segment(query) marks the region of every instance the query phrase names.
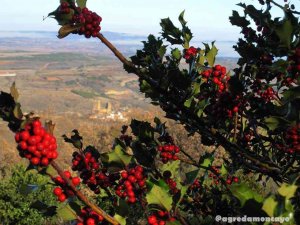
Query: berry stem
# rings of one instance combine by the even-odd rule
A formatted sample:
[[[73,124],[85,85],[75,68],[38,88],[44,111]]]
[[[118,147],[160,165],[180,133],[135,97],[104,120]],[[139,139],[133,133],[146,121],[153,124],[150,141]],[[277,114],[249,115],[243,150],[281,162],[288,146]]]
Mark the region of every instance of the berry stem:
[[[118,221],[117,221],[100,208],[88,200],[88,198],[73,185],[72,181],[68,178],[66,176],[63,171],[55,161],[53,161],[52,160],[51,165],[66,182],[72,190],[73,190],[77,197],[98,214],[102,216],[109,222],[114,225],[119,225]]]

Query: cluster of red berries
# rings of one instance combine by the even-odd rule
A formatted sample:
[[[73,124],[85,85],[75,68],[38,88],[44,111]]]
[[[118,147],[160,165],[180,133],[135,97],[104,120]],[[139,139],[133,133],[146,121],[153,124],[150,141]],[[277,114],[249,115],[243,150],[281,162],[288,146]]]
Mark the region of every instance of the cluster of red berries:
[[[261,98],[263,98],[265,102],[268,102],[274,99],[276,94],[276,93],[273,89],[272,87],[268,87],[266,90],[262,91],[258,90],[257,93],[257,94],[261,96]]]
[[[122,198],[126,198],[128,203],[135,203],[136,201],[136,195],[142,193],[145,187],[146,183],[146,177],[144,174],[144,169],[140,166],[139,165],[135,167],[125,171],[122,171],[120,175],[121,175],[121,179],[120,179],[118,184],[115,189],[115,194]]]
[[[227,83],[230,78],[231,77],[227,75],[227,72],[226,67],[224,67],[220,65],[215,65],[213,68],[202,71],[200,74],[203,78],[205,82],[210,83],[212,83],[216,85],[218,89],[218,92],[222,92],[226,90]]]
[[[234,183],[238,183],[239,182],[239,178],[234,176],[232,176],[234,177],[228,176],[226,180],[226,182],[229,186],[230,185],[234,182]]]
[[[219,169],[220,168],[218,168],[214,166],[213,166],[210,168],[214,171],[210,173],[209,176],[211,178],[213,178],[215,184],[218,185],[219,183],[219,176],[221,173]]]
[[[69,197],[71,197],[75,194],[70,187],[69,188],[66,182],[61,176],[56,176],[58,177],[53,178],[53,181],[60,187],[55,187],[53,191],[54,195],[57,196],[58,201],[63,202]],[[76,186],[78,186],[79,185],[81,181],[79,177],[72,177],[70,172],[68,171],[64,171],[64,175],[71,180],[73,185]]]
[[[300,124],[297,125],[289,129],[288,130],[285,137],[285,141],[288,146],[288,151],[291,153],[296,152],[300,152]]]
[[[179,190],[177,187],[177,185],[176,181],[171,178],[167,178],[166,181],[166,182],[168,185],[172,194],[176,194]]]
[[[211,100],[211,104],[206,108],[206,112],[210,114],[209,115],[213,117],[216,122],[219,121],[224,121],[224,119],[229,118],[233,118],[234,115],[240,111],[242,105],[243,107],[247,105],[247,102],[242,97],[238,95],[234,96],[229,92],[225,91],[226,92],[219,93],[213,98]]]
[[[201,187],[201,183],[200,183],[199,179],[195,179],[193,183],[189,188],[189,189],[194,191],[199,189]]]
[[[79,215],[80,219],[78,220],[77,225],[97,225],[104,220],[103,216],[99,215],[94,211],[90,208],[86,206],[85,207],[81,209],[81,211]]]
[[[64,14],[69,14],[71,11],[70,7],[68,2],[61,2],[59,9],[59,13]]]
[[[148,224],[151,225],[164,225],[168,222],[173,222],[177,220],[173,217],[170,217],[168,212],[167,211],[163,211],[161,210],[159,211],[158,211],[154,213],[153,213],[149,216],[148,217]]]
[[[73,23],[78,24],[82,24],[82,26],[78,29],[77,33],[80,35],[85,35],[86,38],[95,37],[97,36],[101,29],[100,24],[102,20],[102,18],[96,13],[91,11],[87,8],[86,7],[82,9],[78,8],[77,9],[77,13],[73,15],[72,22]]]
[[[177,160],[179,159],[177,155],[176,154],[180,152],[180,150],[178,146],[170,144],[166,145],[160,146],[157,148],[160,153],[160,156],[163,163],[167,163],[169,161],[173,160]]]
[[[91,152],[87,152],[83,154],[77,153],[79,152],[75,152],[73,153],[72,166],[72,170],[77,171],[81,171],[85,169],[88,170],[97,170],[100,168],[99,164],[99,160],[93,156]]]
[[[100,164],[98,158],[93,156],[91,152],[87,152],[82,154],[74,151],[73,156],[72,165],[72,169],[73,171],[77,171],[79,172],[84,184],[86,184],[95,194],[99,194],[100,192],[99,186],[100,187],[105,188],[111,186],[113,181],[115,181],[118,177],[113,174],[107,174],[107,169],[105,168],[101,168],[100,170]]]
[[[195,58],[198,52],[198,49],[192,46],[189,48],[184,50],[184,54],[183,58],[186,59],[187,62],[190,61],[190,60]]]
[[[18,149],[20,153],[20,156],[29,159],[31,164],[37,166],[47,166],[52,159],[56,159],[58,155],[57,150],[57,146],[55,137],[48,133],[42,126],[41,122],[37,119],[32,122],[25,125],[25,129],[22,130],[15,135],[15,140],[18,144]]]

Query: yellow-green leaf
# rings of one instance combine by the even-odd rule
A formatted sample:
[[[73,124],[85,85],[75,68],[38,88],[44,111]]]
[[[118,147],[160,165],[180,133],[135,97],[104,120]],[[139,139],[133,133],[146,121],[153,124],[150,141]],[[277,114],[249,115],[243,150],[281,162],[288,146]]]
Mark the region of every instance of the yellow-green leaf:
[[[265,200],[263,205],[262,208],[268,215],[268,216],[272,217],[274,216],[274,212],[276,208],[278,203],[275,200],[273,196],[268,197],[266,200]]]
[[[147,193],[146,197],[148,204],[152,204],[157,205],[163,208],[168,211],[170,211],[172,207],[172,201],[173,203],[172,197],[169,193],[168,190],[164,189],[161,187],[157,185],[154,185],[150,191],[151,192]]]
[[[278,193],[282,196],[287,198],[288,199],[292,198],[294,195],[294,194],[298,187],[295,185],[289,185],[285,183],[278,189]]]

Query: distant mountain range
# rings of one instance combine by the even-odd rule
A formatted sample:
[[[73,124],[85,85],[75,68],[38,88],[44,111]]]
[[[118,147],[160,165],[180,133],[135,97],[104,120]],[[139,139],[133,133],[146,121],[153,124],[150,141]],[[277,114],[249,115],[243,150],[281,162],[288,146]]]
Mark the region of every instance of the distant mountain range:
[[[44,49],[56,51],[58,50],[75,51],[80,50],[78,51],[98,52],[102,50],[106,51],[108,49],[99,48],[99,41],[96,39],[92,39],[86,40],[83,36],[75,35],[71,35],[67,36],[64,40],[56,39],[57,32],[51,31],[0,31],[0,50],[31,50]],[[146,40],[148,37],[141,35],[133,35],[133,34],[104,31],[103,35],[123,51],[125,55],[130,55],[134,53],[138,48],[142,47],[141,41]],[[235,44],[234,41],[217,41],[216,44],[219,50],[219,57],[239,57],[234,51],[232,47]],[[197,46],[202,46],[202,42],[209,43],[213,40],[199,41],[196,40],[191,43],[192,45]],[[74,41],[77,42],[75,50],[74,47]]]

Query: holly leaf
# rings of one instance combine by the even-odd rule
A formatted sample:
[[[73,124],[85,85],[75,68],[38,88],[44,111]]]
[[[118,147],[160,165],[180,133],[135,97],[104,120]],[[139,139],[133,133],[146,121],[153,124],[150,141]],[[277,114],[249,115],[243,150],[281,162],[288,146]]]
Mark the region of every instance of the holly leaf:
[[[274,130],[279,127],[284,127],[288,126],[290,122],[281,117],[269,117],[264,119],[265,124],[268,128],[268,129],[273,131]]]
[[[102,154],[101,157],[102,161],[106,163],[116,165],[122,167],[127,166],[130,162],[132,158],[132,156],[128,155],[123,149],[120,145],[116,145],[113,150],[112,152]]]
[[[76,0],[77,6],[81,8],[81,9],[87,6],[86,5],[87,0]]]
[[[233,10],[232,16],[230,17],[229,18],[231,24],[234,25],[241,27],[247,27],[250,23],[245,17],[241,17],[237,11]]]
[[[119,223],[121,225],[126,225],[126,218],[123,217],[117,214],[115,214],[114,217]]]
[[[299,186],[293,185],[295,184],[289,185],[285,183],[277,190],[279,194],[287,199],[289,199],[293,197],[298,187]]]
[[[162,19],[160,24],[162,29],[162,36],[169,42],[173,45],[176,44],[183,44],[184,42],[181,37],[182,33],[177,27],[175,27],[173,23],[170,19],[171,18],[164,18],[166,19]]]
[[[293,36],[293,26],[291,20],[286,18],[278,25],[274,29],[276,33],[280,39],[281,44],[285,47],[290,48],[291,43]]]
[[[218,52],[218,50],[215,46],[213,42],[212,45],[211,49],[207,52],[206,57],[207,61],[209,65],[209,66],[213,67],[214,65],[216,56]]]
[[[58,36],[56,36],[60,39],[61,39],[67,36],[73,32],[79,29],[82,25],[83,24],[75,24],[77,25],[70,24],[66,24],[62,26],[61,27],[58,32]]]
[[[10,93],[13,98],[14,98],[14,99],[16,103],[19,97],[19,93],[16,87],[16,85],[14,81],[12,85],[10,88]]]
[[[74,147],[78,149],[82,149],[83,145],[82,140],[83,139],[80,135],[78,131],[78,130],[75,129],[72,131],[73,135],[69,138],[65,135],[61,136],[63,137],[65,142],[73,144]]]
[[[268,216],[273,217],[274,215],[275,210],[277,206],[278,202],[276,202],[273,196],[271,196],[267,198],[264,202],[262,208],[268,215]]]
[[[149,122],[138,121],[138,120],[133,119],[131,122],[130,126],[132,130],[132,133],[140,139],[138,140],[145,141],[145,142],[152,141],[154,138],[154,129]]]
[[[172,201],[173,203],[172,197],[167,190],[155,184],[154,184],[150,191],[148,193],[147,192],[146,199],[149,205],[150,204],[157,205],[164,209],[168,211],[170,211],[172,207]]]
[[[197,177],[199,173],[200,169],[197,169],[186,173],[186,182],[184,183],[188,184],[188,185],[193,183]]]
[[[14,117],[21,120],[23,118],[23,114],[21,110],[21,106],[20,103],[16,103],[15,107],[14,108],[13,113]]]
[[[39,188],[39,186],[34,184],[22,184],[19,188],[19,192],[23,195],[27,195],[33,192],[38,190]]]
[[[247,200],[253,199],[259,203],[260,203],[263,201],[263,197],[257,193],[245,184],[233,184],[229,187],[233,195],[238,198],[243,207]]]
[[[57,211],[57,215],[62,219],[65,221],[69,221],[77,219],[77,216],[75,211],[71,208],[69,204],[63,206],[58,208]]]
[[[178,48],[176,48],[172,50],[171,53],[172,57],[177,60],[179,61],[181,58],[182,57],[181,52]]]

